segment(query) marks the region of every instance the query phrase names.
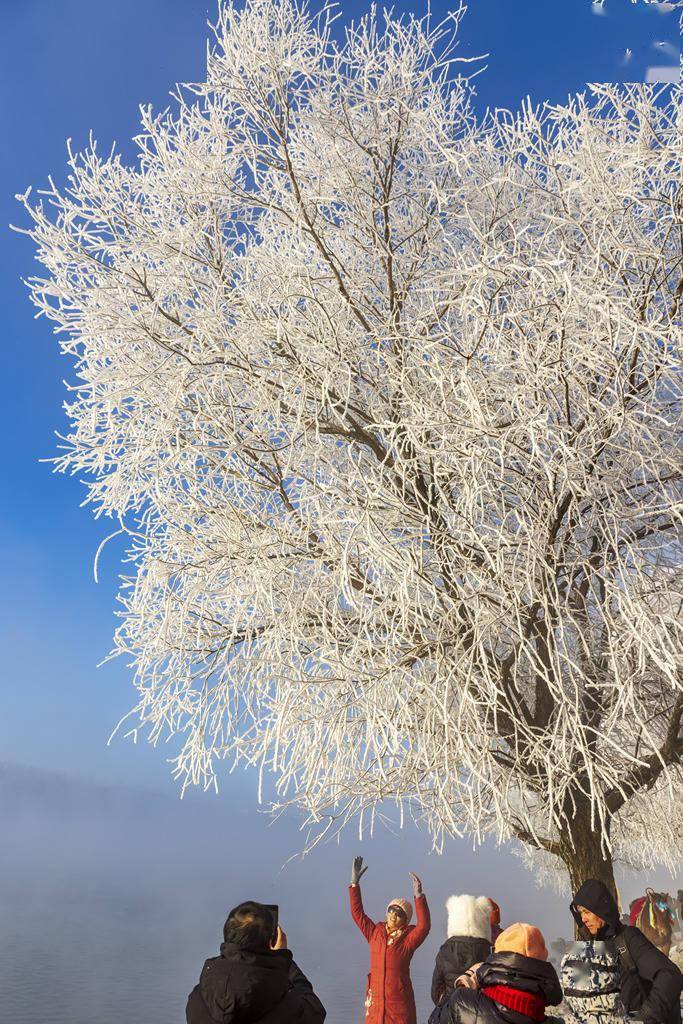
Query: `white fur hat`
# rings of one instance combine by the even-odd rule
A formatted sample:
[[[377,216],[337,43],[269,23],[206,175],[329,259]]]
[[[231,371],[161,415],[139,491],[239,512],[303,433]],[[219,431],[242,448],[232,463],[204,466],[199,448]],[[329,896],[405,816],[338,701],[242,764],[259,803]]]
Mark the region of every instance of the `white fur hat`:
[[[455,936],[465,936],[481,938],[491,941],[491,930],[490,917],[492,909],[491,903],[488,897],[478,897],[464,894],[450,896],[445,904],[448,916],[447,927],[447,934],[449,938]]]

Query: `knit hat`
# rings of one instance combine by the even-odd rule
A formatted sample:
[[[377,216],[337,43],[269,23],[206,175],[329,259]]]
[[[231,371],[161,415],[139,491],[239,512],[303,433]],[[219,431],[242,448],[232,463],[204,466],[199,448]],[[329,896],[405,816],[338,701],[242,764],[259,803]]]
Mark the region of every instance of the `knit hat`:
[[[495,952],[511,952],[542,961],[547,961],[548,954],[543,935],[537,927],[522,923],[516,923],[505,929],[495,941]]]
[[[402,910],[406,918],[406,924],[408,924],[412,917],[412,906],[409,900],[402,898],[396,898],[391,900],[387,906],[387,913],[390,906],[397,906]]]

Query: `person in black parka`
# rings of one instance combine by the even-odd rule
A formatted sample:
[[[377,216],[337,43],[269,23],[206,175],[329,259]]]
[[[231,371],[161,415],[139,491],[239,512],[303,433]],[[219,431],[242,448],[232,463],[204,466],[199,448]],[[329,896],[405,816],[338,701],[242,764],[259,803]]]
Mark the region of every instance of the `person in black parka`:
[[[431,1015],[429,1024],[537,1024],[550,1019],[546,1017],[546,1007],[559,1004],[562,1000],[562,992],[556,970],[547,958],[548,954],[541,931],[533,926],[519,923],[506,928],[496,941],[494,950],[485,961],[457,980],[455,990]]]
[[[582,884],[569,907],[584,939],[614,940],[620,960],[620,993],[624,1010],[649,1024],[681,1024],[680,997],[683,986],[683,976],[677,966],[645,937],[639,929],[622,923],[615,899],[602,882],[591,879]]]
[[[278,926],[276,942],[271,942],[273,934],[273,919],[268,907],[248,900],[232,910],[225,924],[224,940],[220,948],[220,956],[208,959],[205,963],[198,983],[189,996],[186,1011],[186,1024],[323,1024],[326,1014],[309,981],[293,960],[292,954],[286,947],[286,936]]]
[[[456,979],[475,964],[479,964],[487,958],[492,950],[491,933],[491,901],[485,897],[475,897],[463,894],[450,896],[446,903],[448,937],[437,953],[431,988],[431,999],[437,1006],[454,991]]]

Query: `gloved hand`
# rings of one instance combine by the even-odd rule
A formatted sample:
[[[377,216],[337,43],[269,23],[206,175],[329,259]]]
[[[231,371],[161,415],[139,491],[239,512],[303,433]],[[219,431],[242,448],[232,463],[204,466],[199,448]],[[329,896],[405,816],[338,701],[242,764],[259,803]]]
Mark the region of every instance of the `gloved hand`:
[[[477,969],[482,965],[479,963],[473,965],[462,975],[457,978],[455,984],[456,988],[478,989],[478,981],[476,973]]]
[[[363,860],[362,855],[354,858],[351,877],[351,885],[358,885],[363,874],[368,870],[367,866],[363,868]]]
[[[413,895],[415,899],[423,895],[421,879],[418,876],[411,872],[409,872],[410,877],[412,882],[413,890]]]

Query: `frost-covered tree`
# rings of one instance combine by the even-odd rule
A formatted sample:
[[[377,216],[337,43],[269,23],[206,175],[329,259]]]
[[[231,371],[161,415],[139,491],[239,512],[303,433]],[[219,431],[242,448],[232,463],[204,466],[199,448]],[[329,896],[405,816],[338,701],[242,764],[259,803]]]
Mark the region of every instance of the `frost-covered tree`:
[[[682,836],[673,811],[681,795],[680,554],[680,354],[683,281],[682,90],[638,85],[593,87],[564,107],[474,117],[469,84],[455,61],[459,11],[443,23],[371,15],[343,33],[293,0],[249,0],[221,6],[205,82],[179,89],[169,113],[143,109],[136,164],[91,149],[71,156],[69,186],[50,185],[37,205],[23,197],[44,275],[30,280],[33,302],[53,323],[76,369],[67,410],[72,425],[57,468],[89,477],[89,499],[97,513],[117,517],[129,539],[131,575],[123,579],[115,650],[132,661],[139,698],[131,727],[153,740],[180,735],[176,771],[185,784],[214,783],[219,761],[251,763],[276,777],[279,807],[295,803],[324,834],[358,818],[369,825],[395,803],[426,824],[437,843],[448,833],[513,838],[563,860],[574,883],[591,874],[612,883],[614,854],[661,861],[674,854]]]

